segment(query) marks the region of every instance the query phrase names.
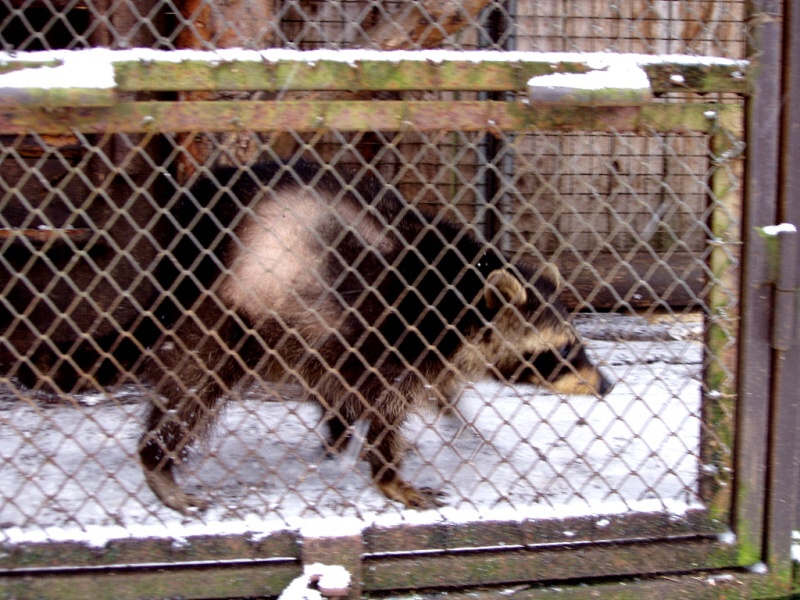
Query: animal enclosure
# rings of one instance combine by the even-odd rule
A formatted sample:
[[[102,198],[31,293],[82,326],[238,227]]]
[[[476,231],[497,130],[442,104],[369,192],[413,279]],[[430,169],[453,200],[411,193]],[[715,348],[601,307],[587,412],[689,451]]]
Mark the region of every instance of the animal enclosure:
[[[327,2],[1,2],[0,7],[0,325],[0,588],[7,597],[108,596],[120,597],[274,597],[313,563],[342,565],[351,575],[349,594],[599,581],[673,573],[679,586],[708,586],[707,572],[731,571],[714,584],[744,595],[791,588],[790,538],[796,504],[779,507],[783,488],[797,489],[795,469],[775,457],[794,455],[794,443],[777,429],[794,406],[780,366],[793,350],[793,319],[783,329],[770,304],[797,286],[774,275],[794,253],[790,228],[763,237],[755,227],[796,222],[776,145],[796,142],[756,134],[781,120],[771,76],[781,71],[790,87],[798,65],[775,54],[798,18],[791,8],[736,0],[679,1]],[[772,568],[769,578],[740,570],[764,562]],[[390,452],[381,444],[400,432],[407,441]],[[636,590],[656,590],[664,581],[642,580]],[[386,492],[386,472],[401,477]]]

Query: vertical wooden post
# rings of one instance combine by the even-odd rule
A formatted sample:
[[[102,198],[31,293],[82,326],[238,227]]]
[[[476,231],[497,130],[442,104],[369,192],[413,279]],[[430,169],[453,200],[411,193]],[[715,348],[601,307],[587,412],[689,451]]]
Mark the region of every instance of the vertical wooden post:
[[[797,384],[797,366],[800,362],[800,327],[798,323],[800,268],[796,233],[785,231],[778,234],[777,265],[774,294],[772,344],[775,351],[770,442],[765,554],[767,564],[788,592],[793,583],[792,531],[798,528],[800,509],[800,391]],[[800,156],[800,111],[795,100],[800,94],[800,7],[794,0],[788,0],[784,5],[783,77],[781,127],[779,199],[778,221],[800,228],[800,199],[797,194],[800,184],[797,161]]]
[[[775,224],[777,215],[778,167],[780,163],[779,133],[780,128],[782,51],[781,2],[777,0],[750,0],[747,17],[751,25],[749,56],[753,58],[749,70],[752,77],[753,93],[747,100],[746,123],[747,150],[745,204],[743,214],[743,241],[745,250],[742,267],[740,351],[738,370],[739,376],[739,399],[737,408],[736,471],[736,489],[733,525],[739,542],[741,564],[753,564],[764,560],[765,521],[770,405],[772,389],[772,350],[770,342],[770,317],[771,289],[769,284],[766,249],[759,239],[756,228]]]
[[[712,166],[711,185],[713,196],[709,226],[712,232],[711,249],[708,264],[712,279],[707,302],[709,313],[706,320],[705,338],[709,353],[704,376],[700,486],[700,497],[710,505],[712,517],[723,519],[730,513],[733,488],[733,454],[735,443],[736,375],[738,352],[737,335],[740,307],[736,299],[740,285],[741,241],[742,199],[744,168],[742,153],[736,150],[735,144],[739,141],[733,132],[727,132],[716,122],[710,141],[715,162]]]

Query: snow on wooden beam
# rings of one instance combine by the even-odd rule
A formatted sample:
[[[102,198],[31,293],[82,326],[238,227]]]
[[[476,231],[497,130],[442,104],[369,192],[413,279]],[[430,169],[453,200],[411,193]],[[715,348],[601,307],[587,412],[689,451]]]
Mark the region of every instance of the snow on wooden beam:
[[[650,80],[644,69],[631,61],[611,61],[599,68],[582,73],[556,73],[532,77],[527,84],[529,97],[531,104],[563,104],[605,106],[641,105],[649,103],[653,96]]]
[[[747,93],[747,62],[720,58],[676,55],[657,56],[633,54],[421,50],[417,51],[331,50],[298,51],[285,49],[249,50],[238,49],[161,51],[148,49],[114,50],[96,48],[90,50],[0,53],[0,97],[16,89],[16,100],[28,104],[76,105],[93,102],[84,100],[85,94],[57,93],[53,90],[95,90],[100,103],[108,101],[108,89],[120,92],[197,91],[280,91],[303,90],[336,91],[421,90],[526,91],[530,79],[545,76],[576,76],[583,73],[612,85],[621,73],[636,73],[640,83],[646,79],[653,94],[675,91]],[[37,94],[36,89],[50,90],[46,95]],[[28,99],[22,94],[18,90],[27,90]]]

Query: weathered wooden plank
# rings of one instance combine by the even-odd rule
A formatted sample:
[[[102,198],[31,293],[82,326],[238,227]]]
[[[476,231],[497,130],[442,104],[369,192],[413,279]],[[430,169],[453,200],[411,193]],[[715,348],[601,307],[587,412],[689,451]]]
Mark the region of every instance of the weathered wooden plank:
[[[366,558],[363,570],[365,590],[373,591],[435,587],[486,585],[555,580],[571,580],[592,577],[630,575],[657,571],[661,573],[680,572],[735,564],[735,546],[718,543],[714,538],[691,537],[684,539],[637,543],[584,545],[531,548],[496,549],[480,551],[402,555],[393,557]]]
[[[275,562],[223,565],[218,564],[202,565],[197,564],[177,567],[168,564],[146,568],[126,568],[99,570],[83,569],[35,571],[13,575],[0,574],[0,596],[22,600],[47,598],[66,600],[78,600],[88,598],[103,600],[138,600],[142,598],[216,598],[277,596],[296,577],[302,573],[302,567],[298,562]]]
[[[778,133],[781,129],[780,115],[785,96],[781,84],[783,69],[784,44],[780,3],[764,0],[748,2],[748,21],[753,24],[748,37],[751,41],[750,53],[759,57],[754,79],[755,93],[747,108],[747,140],[745,192],[742,239],[746,250],[743,254],[741,295],[739,299],[741,314],[739,333],[741,340],[737,372],[738,396],[736,411],[736,483],[733,526],[740,538],[743,556],[752,563],[764,560],[766,527],[767,488],[769,468],[768,444],[770,428],[774,357],[770,342],[772,288],[769,281],[766,249],[755,228],[776,224],[778,216],[778,198],[781,151]]]
[[[122,91],[310,91],[412,91],[417,90],[440,91],[522,91],[531,77],[556,73],[580,73],[590,71],[585,63],[574,61],[555,62],[551,60],[534,61],[490,60],[480,62],[460,60],[434,61],[389,61],[367,60],[348,63],[339,61],[297,62],[282,61],[272,62],[237,61],[215,62],[187,60],[179,63],[136,61],[115,63],[117,86]],[[748,93],[748,83],[740,66],[673,63],[643,66],[650,79],[654,92],[661,93],[671,91]]]
[[[709,227],[712,233],[708,263],[710,273],[708,299],[709,316],[705,325],[705,341],[710,355],[704,372],[705,384],[702,418],[701,463],[709,467],[700,471],[700,495],[708,504],[712,512],[721,516],[729,514],[734,490],[732,483],[734,470],[735,420],[737,391],[735,375],[739,358],[739,345],[736,339],[740,317],[740,302],[737,295],[740,288],[742,245],[743,188],[740,183],[744,178],[744,157],[736,149],[737,140],[723,130],[718,130],[711,138],[711,150],[716,157],[710,172],[711,190]]]
[[[72,106],[105,107],[113,106],[118,100],[116,92],[113,88],[83,88],[79,87],[69,88],[4,88],[0,87],[0,106],[9,109],[26,106],[46,107]]]
[[[120,62],[115,64],[117,82],[120,89],[128,91],[213,91],[217,90],[238,91],[406,91],[420,90],[441,91],[449,90],[498,91],[523,90],[529,77],[565,70],[579,70],[579,63],[569,63],[559,66],[547,63],[529,62],[487,61],[478,66],[475,62],[463,61],[434,62],[430,61],[363,61],[356,63],[333,61],[308,62],[268,61],[215,62],[187,60],[179,63],[156,63],[142,61]]]
[[[96,57],[96,67],[113,69],[116,90],[120,92],[199,91],[417,91],[523,91],[531,77],[549,74],[605,72],[609,65],[639,66],[647,73],[653,92],[729,92],[745,94],[749,91],[744,62],[680,57],[655,58],[641,55],[517,53],[489,52],[421,54],[412,52],[359,54],[353,51],[323,54],[275,50],[242,54],[221,49],[214,52],[145,52],[138,54],[123,51],[91,55],[45,54],[40,57],[34,53],[22,57],[6,56],[1,73],[23,69],[47,72],[52,69],[71,69],[75,76],[68,86],[80,88],[82,82],[88,79],[89,58]],[[615,79],[609,72],[608,83],[613,88]],[[0,78],[0,89],[5,87]]]
[[[183,102],[123,102],[111,107],[87,107],[48,109],[25,107],[0,109],[0,134],[26,134],[36,130],[39,134],[98,133],[275,131],[317,131],[331,129],[346,131],[396,131],[404,129],[470,131],[522,131],[530,129],[564,131],[707,131],[712,126],[707,114],[711,111],[734,132],[741,129],[742,110],[739,106],[696,104],[655,104],[638,107],[583,107],[579,112],[571,107],[538,107],[517,103],[486,101],[254,101]]]
[[[495,547],[533,546],[652,539],[716,533],[725,525],[708,519],[707,510],[695,509],[680,515],[668,513],[639,513],[544,519],[534,518],[517,521],[483,521],[392,526],[370,525],[361,532],[364,554],[375,555]],[[177,545],[169,538],[111,540],[102,548],[90,548],[78,542],[45,542],[4,546],[0,567],[7,574],[33,572],[55,572],[60,570],[81,568],[115,570],[173,564],[177,569],[189,565],[223,564],[270,561],[283,564],[304,559],[308,553],[307,540],[297,531],[282,531],[254,540],[248,535],[193,536]],[[345,547],[351,543],[351,538],[322,538],[333,549]]]
[[[363,575],[365,591],[404,590],[425,587],[441,587],[508,584],[558,580],[565,581],[597,577],[627,576],[656,571],[660,573],[683,572],[735,564],[734,547],[707,537],[688,537],[658,542],[607,543],[582,545],[556,545],[522,548],[499,548],[464,552],[411,554],[391,556],[365,556]],[[168,597],[212,598],[277,596],[302,570],[298,561],[272,560],[250,562],[243,560],[227,564],[219,563],[174,565],[168,564],[151,564],[145,567],[120,566],[100,569],[50,569],[21,571],[15,574],[7,573],[0,574],[0,591],[4,596],[22,599],[33,598],[77,599],[82,598],[114,599]]]
[[[704,600],[767,598],[777,596],[768,577],[739,570],[697,572],[686,574],[655,575],[649,574],[633,578],[627,577],[612,579],[603,578],[598,581],[563,582],[544,584],[521,583],[499,587],[477,587],[465,589],[449,589],[442,597],[451,600],[495,600],[499,597],[510,597],[516,600],[595,600],[599,599],[616,600],[650,600],[681,599]],[[428,597],[433,598],[441,597],[431,593]]]
[[[363,535],[365,552],[372,555],[430,550],[452,550],[473,548],[527,546],[550,544],[569,544],[630,539],[653,539],[719,531],[723,524],[709,521],[707,510],[691,510],[683,515],[664,513],[638,513],[565,518],[535,519],[520,521],[486,521],[452,524],[441,523],[408,527],[386,527],[374,526],[365,530]]]
[[[800,461],[800,440],[797,435],[797,425],[800,421],[800,390],[797,385],[796,365],[800,364],[800,318],[795,311],[795,327],[787,326],[785,345],[790,347],[783,352],[776,378],[779,393],[777,411],[773,421],[775,427],[772,454],[770,513],[767,553],[770,569],[781,570],[798,566],[792,556],[793,552],[786,538],[788,531],[800,528],[800,487],[798,465]],[[784,104],[782,120],[782,158],[780,208],[781,220],[800,227],[800,198],[797,193],[800,183],[800,171],[796,167],[797,158],[800,154],[800,107],[796,101]],[[800,38],[800,4],[787,2],[785,9],[786,55],[791,58],[786,66],[784,88],[786,97],[796,98],[800,96]],[[795,261],[794,286],[800,286],[800,265]],[[775,293],[784,296],[790,295],[786,289],[780,289]],[[784,257],[784,269],[789,266],[789,257]],[[800,290],[794,287],[794,296],[797,301]],[[776,318],[775,327],[781,326]],[[800,302],[794,308],[800,310]]]
[[[171,538],[122,539],[109,541],[103,548],[91,548],[79,542],[50,542],[3,545],[0,557],[0,570],[30,570],[65,567],[109,568],[124,565],[130,567],[157,563],[196,564],[209,562],[254,561],[270,559],[299,560],[301,556],[300,535],[296,532],[285,531],[272,534],[256,541],[247,536],[238,535],[218,536],[197,536],[188,538],[177,546]]]

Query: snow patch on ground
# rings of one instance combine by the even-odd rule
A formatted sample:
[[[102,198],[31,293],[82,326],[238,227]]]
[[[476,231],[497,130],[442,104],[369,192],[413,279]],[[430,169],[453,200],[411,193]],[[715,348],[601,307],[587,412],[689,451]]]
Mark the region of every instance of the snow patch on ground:
[[[284,529],[353,533],[368,525],[528,519],[596,515],[600,522],[609,515],[635,511],[680,513],[697,506],[702,364],[701,323],[650,324],[650,336],[644,335],[647,323],[601,316],[577,320],[578,329],[590,337],[588,349],[617,386],[607,398],[558,396],[533,387],[481,382],[467,387],[453,414],[429,414],[412,417],[406,433],[411,445],[402,472],[412,484],[442,489],[447,495],[444,509],[410,512],[385,499],[371,483],[367,465],[355,457],[328,457],[324,450],[315,406],[292,400],[274,401],[278,391],[266,384],[255,385],[232,399],[209,442],[181,469],[183,488],[210,498],[210,510],[189,519],[161,506],[145,484],[136,455],[148,390],[131,386],[106,394],[80,396],[69,402],[51,403],[10,388],[0,390],[0,544],[74,540],[101,547],[112,539],[166,537],[180,542],[198,534],[248,534],[256,538]]]

